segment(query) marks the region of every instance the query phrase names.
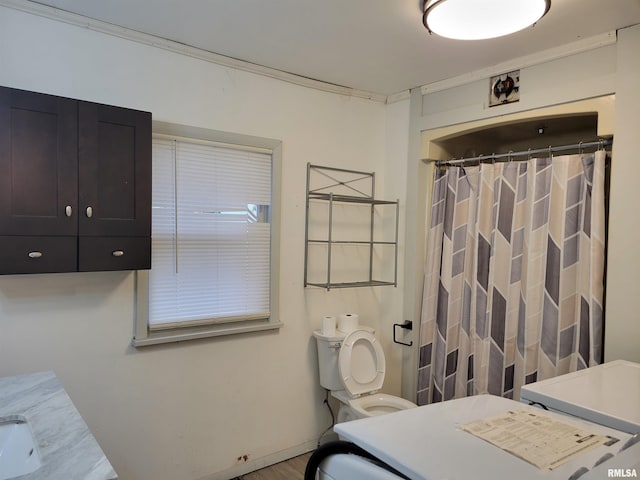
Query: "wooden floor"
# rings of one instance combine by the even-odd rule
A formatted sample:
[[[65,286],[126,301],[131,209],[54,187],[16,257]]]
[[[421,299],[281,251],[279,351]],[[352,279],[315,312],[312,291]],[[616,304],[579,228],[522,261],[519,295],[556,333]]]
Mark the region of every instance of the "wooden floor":
[[[303,480],[306,465],[312,452],[308,453],[288,460],[242,476],[237,480]]]

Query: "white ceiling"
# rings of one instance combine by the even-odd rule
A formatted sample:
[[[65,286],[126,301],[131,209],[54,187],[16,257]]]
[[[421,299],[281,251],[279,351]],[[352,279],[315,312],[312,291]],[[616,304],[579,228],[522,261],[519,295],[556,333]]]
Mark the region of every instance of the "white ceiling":
[[[507,62],[542,51],[640,23],[640,0],[552,0],[550,12],[532,28],[506,37],[474,42],[449,40],[428,34],[422,23],[421,0],[82,0],[40,0],[42,4],[237,59],[297,75],[376,94],[389,95]]]

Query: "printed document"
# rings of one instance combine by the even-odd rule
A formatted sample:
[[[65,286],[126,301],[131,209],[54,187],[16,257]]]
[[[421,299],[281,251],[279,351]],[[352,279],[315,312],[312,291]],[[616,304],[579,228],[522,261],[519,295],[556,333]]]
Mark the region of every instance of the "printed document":
[[[588,432],[570,424],[556,419],[547,414],[530,409],[523,409],[515,411],[508,411],[503,414],[488,418],[482,419],[461,425],[462,429],[532,464],[541,469],[551,470],[583,453],[611,441],[609,437]]]

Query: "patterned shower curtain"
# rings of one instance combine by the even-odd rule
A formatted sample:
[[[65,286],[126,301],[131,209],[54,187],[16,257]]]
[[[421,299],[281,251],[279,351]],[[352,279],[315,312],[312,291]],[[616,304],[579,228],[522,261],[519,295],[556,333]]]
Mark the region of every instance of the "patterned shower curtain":
[[[469,167],[436,168],[428,241],[421,322],[417,401],[419,405],[470,395],[486,393],[518,399],[522,385],[602,363],[602,352],[605,240],[605,151],[595,153],[532,159],[527,161],[486,164]]]

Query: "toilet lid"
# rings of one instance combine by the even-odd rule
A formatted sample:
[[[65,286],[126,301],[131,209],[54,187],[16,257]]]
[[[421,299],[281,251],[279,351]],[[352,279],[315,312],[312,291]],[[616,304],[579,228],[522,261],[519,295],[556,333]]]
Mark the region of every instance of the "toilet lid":
[[[352,397],[376,391],[381,389],[384,381],[385,369],[385,360],[383,351],[380,344],[372,333],[366,330],[357,330],[347,335],[343,341],[342,346],[339,352],[338,365],[341,378],[346,391]]]

